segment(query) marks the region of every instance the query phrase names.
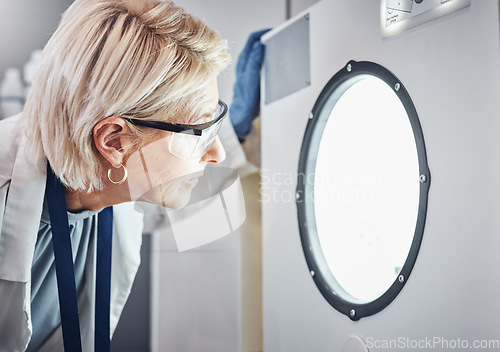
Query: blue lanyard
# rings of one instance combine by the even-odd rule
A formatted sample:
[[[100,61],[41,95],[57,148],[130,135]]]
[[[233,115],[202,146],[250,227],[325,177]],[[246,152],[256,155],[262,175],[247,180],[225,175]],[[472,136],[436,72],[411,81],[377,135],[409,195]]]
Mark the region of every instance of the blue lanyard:
[[[64,347],[65,352],[82,352],[79,321],[78,306],[74,270],[69,225],[64,191],[64,187],[49,165],[47,165],[47,175],[46,192],[51,223],[56,270]],[[98,213],[97,256],[96,291],[95,304],[95,352],[110,352],[110,301],[112,233],[113,211],[112,207],[107,207]]]

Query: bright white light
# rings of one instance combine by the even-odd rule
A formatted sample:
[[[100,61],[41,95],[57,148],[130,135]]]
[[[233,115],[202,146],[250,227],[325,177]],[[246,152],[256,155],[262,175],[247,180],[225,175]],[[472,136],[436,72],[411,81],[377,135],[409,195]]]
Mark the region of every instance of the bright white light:
[[[412,129],[404,107],[398,97],[386,83],[376,77],[369,77],[355,84],[344,93],[332,110],[321,139],[316,164],[314,189],[316,222],[320,244],[327,263],[337,282],[351,295],[363,301],[368,302],[380,297],[393,283],[405,261],[413,239],[418,212],[419,196],[419,172],[417,151]]]

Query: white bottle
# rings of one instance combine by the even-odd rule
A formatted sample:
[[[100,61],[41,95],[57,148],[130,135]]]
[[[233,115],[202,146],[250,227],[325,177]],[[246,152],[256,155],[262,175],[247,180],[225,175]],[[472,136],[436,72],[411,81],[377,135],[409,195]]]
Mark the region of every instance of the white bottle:
[[[24,99],[23,86],[21,79],[21,71],[16,68],[10,68],[6,70],[4,78],[0,86],[0,114],[1,118],[6,118],[15,115],[19,113],[23,110],[24,103]]]
[[[24,91],[25,102],[31,89],[32,83],[37,69],[41,60],[42,50],[38,49],[32,52],[29,61],[24,65],[23,70],[24,86],[25,84]]]

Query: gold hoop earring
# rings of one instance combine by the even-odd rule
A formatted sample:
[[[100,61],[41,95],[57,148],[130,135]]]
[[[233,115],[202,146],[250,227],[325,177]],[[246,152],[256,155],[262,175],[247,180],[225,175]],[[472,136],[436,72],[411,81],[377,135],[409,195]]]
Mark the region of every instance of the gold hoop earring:
[[[128,172],[126,168],[123,164],[120,164],[120,165],[124,170],[124,174],[123,178],[119,181],[115,181],[111,179],[111,174],[112,168],[108,169],[108,178],[110,182],[116,185],[120,185],[121,184],[126,180],[128,176]]]

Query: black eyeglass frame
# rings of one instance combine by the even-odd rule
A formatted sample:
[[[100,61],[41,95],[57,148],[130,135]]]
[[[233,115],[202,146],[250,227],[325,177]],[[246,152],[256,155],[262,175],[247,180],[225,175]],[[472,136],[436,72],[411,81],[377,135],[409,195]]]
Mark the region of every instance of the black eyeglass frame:
[[[218,123],[226,116],[228,111],[228,105],[221,100],[218,100],[218,105],[222,107],[222,113],[217,117],[213,120],[202,124],[177,124],[161,121],[147,120],[124,117],[121,117],[125,120],[137,126],[148,127],[167,131],[177,133],[181,133],[190,134],[194,135],[201,136],[205,130]]]

